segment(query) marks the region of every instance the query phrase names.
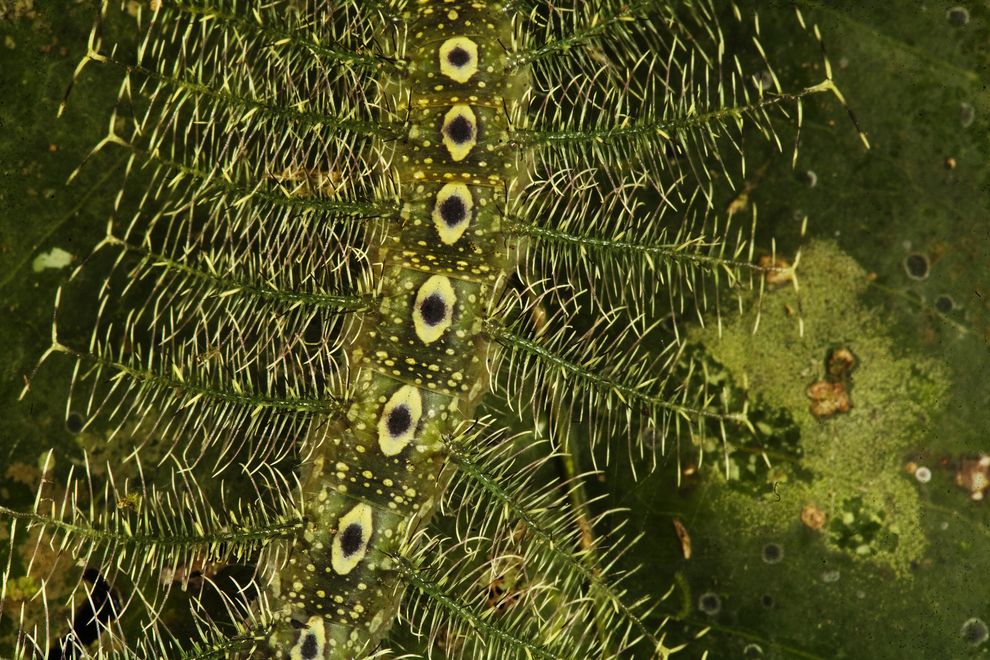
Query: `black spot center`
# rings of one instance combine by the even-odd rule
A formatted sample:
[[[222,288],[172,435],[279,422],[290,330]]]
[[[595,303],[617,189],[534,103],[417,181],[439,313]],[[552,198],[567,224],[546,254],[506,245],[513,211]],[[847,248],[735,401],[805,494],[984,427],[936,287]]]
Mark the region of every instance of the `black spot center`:
[[[474,128],[471,122],[467,118],[462,115],[458,115],[446,125],[444,131],[449,138],[456,144],[462,144],[469,141],[474,136]]]
[[[447,59],[449,63],[454,66],[460,68],[467,64],[471,58],[470,54],[464,49],[460,47],[456,47],[448,53]]]
[[[404,405],[398,405],[388,414],[387,426],[389,434],[394,437],[401,435],[407,432],[412,423],[412,418],[408,407]]]
[[[300,651],[301,657],[305,660],[316,660],[318,651],[316,634],[309,632],[304,636]]]
[[[349,557],[355,553],[361,548],[363,539],[362,526],[357,523],[350,523],[341,533],[341,549],[345,558]]]
[[[421,302],[420,313],[425,323],[430,326],[435,326],[442,322],[446,316],[447,308],[446,304],[439,294],[435,293],[429,296]]]
[[[466,215],[467,211],[466,207],[462,199],[456,195],[452,195],[446,199],[440,204],[439,211],[441,217],[446,224],[450,227],[455,226],[463,221]]]

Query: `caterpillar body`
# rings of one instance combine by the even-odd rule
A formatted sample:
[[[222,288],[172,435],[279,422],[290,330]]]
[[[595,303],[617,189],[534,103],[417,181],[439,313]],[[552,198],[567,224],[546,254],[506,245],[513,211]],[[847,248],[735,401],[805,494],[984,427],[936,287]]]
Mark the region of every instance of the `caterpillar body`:
[[[518,151],[509,148],[508,119],[523,116],[521,74],[511,72],[500,44],[514,41],[513,29],[501,4],[474,1],[417,2],[401,17],[411,44],[405,76],[398,84],[385,86],[396,115],[408,115],[406,134],[391,157],[402,208],[371,260],[382,265],[378,307],[364,320],[363,341],[352,342],[349,361],[356,368],[353,402],[342,425],[331,427],[314,453],[303,491],[308,539],[278,576],[278,594],[302,629],[284,627],[273,639],[275,649],[291,649],[291,658],[359,657],[387,631],[398,605],[400,575],[389,556],[399,555],[412,529],[429,518],[443,488],[439,480],[446,452],[443,439],[470,417],[481,394],[487,390],[486,356],[489,342],[482,334],[480,319],[492,307],[512,265],[512,241],[501,234],[501,215],[508,204],[507,194],[520,188],[527,169]]]
[[[9,577],[31,578],[39,565],[89,576],[74,583],[45,582],[43,609],[17,602],[15,650],[22,655],[98,653],[128,657],[354,658],[394,650],[449,657],[610,657],[668,653],[654,609],[663,595],[635,593],[618,559],[629,544],[614,513],[597,511],[583,496],[579,471],[550,469],[573,442],[601,448],[602,461],[623,441],[635,465],[671,446],[747,423],[744,412],[719,399],[685,354],[677,326],[689,307],[718,309],[720,284],[743,288],[768,268],[753,265],[750,235],[714,207],[744,168],[739,148],[744,130],[773,137],[775,110],[835,87],[827,80],[791,93],[782,91],[761,47],[750,53],[766,74],[754,85],[708,2],[488,0],[174,0],[145,8],[105,1],[85,59],[124,77],[107,136],[96,149],[123,148],[128,180],[105,239],[59,296],[58,304],[98,292],[89,344],[54,323],[51,355],[69,355],[76,368],[67,412],[85,417],[77,468],[44,481],[31,511],[0,510],[13,520]],[[103,263],[112,273],[96,286],[86,278]],[[731,4],[726,12],[745,34],[745,14]],[[25,533],[32,551],[17,554]],[[89,593],[101,585],[100,607]]]

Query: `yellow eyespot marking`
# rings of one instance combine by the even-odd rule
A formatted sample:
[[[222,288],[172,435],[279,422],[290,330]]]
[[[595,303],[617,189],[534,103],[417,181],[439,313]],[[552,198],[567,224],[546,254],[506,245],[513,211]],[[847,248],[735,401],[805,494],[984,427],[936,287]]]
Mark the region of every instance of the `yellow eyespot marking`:
[[[460,161],[467,157],[470,152],[477,143],[477,120],[473,111],[468,105],[458,104],[451,107],[444,117],[443,124],[441,129],[443,142],[454,161]]]
[[[435,206],[432,215],[433,220],[441,240],[444,244],[451,245],[457,242],[470,224],[472,218],[473,200],[470,191],[466,185],[459,183],[451,183],[443,186],[437,194]]]
[[[452,324],[453,308],[456,302],[456,297],[449,279],[444,276],[432,276],[420,287],[414,304],[413,315],[415,331],[417,335],[426,345],[438,340]]]
[[[378,425],[379,437],[379,445],[384,456],[393,456],[399,454],[412,439],[422,414],[422,400],[419,390],[414,387],[406,385],[401,387],[393,394],[385,405]]]
[[[466,83],[478,70],[478,52],[477,43],[466,37],[454,37],[444,41],[439,50],[439,58],[441,73],[447,77],[459,83]]]
[[[331,564],[334,571],[341,575],[346,575],[359,564],[366,554],[368,544],[372,534],[372,507],[363,503],[357,505],[339,519],[336,533],[333,540],[331,555]]]
[[[321,616],[311,616],[308,620],[306,626],[300,632],[299,639],[290,652],[290,660],[320,660],[324,658],[325,638],[325,629],[323,620]]]

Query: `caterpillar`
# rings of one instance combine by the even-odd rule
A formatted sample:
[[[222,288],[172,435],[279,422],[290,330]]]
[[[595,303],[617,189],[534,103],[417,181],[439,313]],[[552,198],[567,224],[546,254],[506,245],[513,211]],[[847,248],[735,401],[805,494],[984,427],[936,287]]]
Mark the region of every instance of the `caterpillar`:
[[[629,587],[629,569],[613,568],[629,543],[614,512],[596,512],[582,493],[580,469],[554,475],[557,458],[569,465],[582,443],[608,459],[622,445],[648,468],[668,444],[746,424],[745,410],[726,409],[684,356],[677,329],[691,306],[719,309],[721,277],[743,289],[769,269],[753,264],[752,237],[715,203],[743,175],[742,136],[775,137],[774,123],[810,93],[837,92],[829,77],[793,92],[783,91],[758,46],[752,56],[766,67],[756,85],[729,47],[716,9],[704,1],[671,6],[646,0],[578,2],[427,0],[405,2],[196,0],[103,6],[82,66],[100,65],[123,77],[108,134],[96,149],[121,148],[128,173],[106,236],[56,302],[96,289],[92,339],[76,343],[57,315],[47,359],[67,355],[76,368],[66,414],[82,414],[82,459],[63,479],[45,476],[31,511],[2,510],[12,521],[9,578],[81,563],[88,578],[43,593],[60,607],[31,615],[29,598],[18,601],[15,653],[63,657],[91,651],[128,657],[213,657],[349,658],[404,650],[448,657],[588,657],[667,653],[655,604]],[[16,541],[33,533],[33,555],[15,567]],[[107,469],[96,462],[113,446],[125,447]],[[727,16],[746,32],[743,11],[732,5]],[[86,277],[110,271],[95,287]],[[97,608],[90,584],[103,593]]]

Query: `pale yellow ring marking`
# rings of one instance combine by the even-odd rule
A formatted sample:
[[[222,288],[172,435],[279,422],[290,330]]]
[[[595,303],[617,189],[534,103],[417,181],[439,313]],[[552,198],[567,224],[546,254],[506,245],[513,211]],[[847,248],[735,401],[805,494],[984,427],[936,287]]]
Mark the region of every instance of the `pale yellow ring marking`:
[[[444,118],[441,131],[443,142],[451,156],[452,160],[456,162],[465,159],[477,143],[478,125],[475,114],[470,106],[462,104],[456,104],[449,109]],[[472,133],[469,139],[461,143],[454,142],[447,134],[447,128],[457,117],[462,117],[468,121],[472,128]]]
[[[394,456],[400,453],[413,438],[418,424],[422,415],[422,398],[418,389],[411,386],[406,385],[401,387],[393,394],[385,405],[378,425],[380,449],[385,456]],[[405,432],[397,436],[391,436],[388,427],[389,416],[394,409],[403,405],[409,410],[410,420],[410,426]]]
[[[290,652],[290,656],[291,660],[303,660],[302,649],[305,641],[309,634],[313,634],[316,641],[316,654],[312,656],[306,656],[312,658],[323,658],[325,646],[325,629],[323,619],[320,615],[310,617],[307,621],[306,627],[300,631],[300,635],[298,641]]]
[[[450,281],[446,276],[431,276],[419,289],[414,305],[413,312],[414,327],[418,338],[427,345],[439,339],[452,324],[453,309],[456,302],[456,296]],[[438,295],[445,305],[445,313],[440,322],[432,326],[426,323],[422,316],[421,307],[424,301],[434,294]]]
[[[341,575],[346,575],[358,565],[366,555],[368,546],[372,533],[372,507],[361,502],[340,518],[337,524],[337,531],[333,539],[331,555],[331,564],[334,571]],[[345,558],[342,546],[342,537],[345,530],[351,525],[356,523],[359,525],[362,533],[360,546],[357,551]]]
[[[478,71],[478,50],[477,45],[473,40],[462,36],[448,39],[439,48],[439,60],[441,73],[447,77],[459,83],[465,83]],[[468,60],[463,66],[456,66],[449,61],[449,56],[457,47],[468,53]]]
[[[441,240],[444,244],[451,245],[457,242],[469,226],[473,216],[473,200],[469,189],[465,184],[457,183],[443,185],[436,197],[436,201],[432,215],[433,220]],[[465,216],[462,221],[454,225],[448,225],[441,215],[441,205],[452,197],[458,197],[463,203],[465,210]]]

